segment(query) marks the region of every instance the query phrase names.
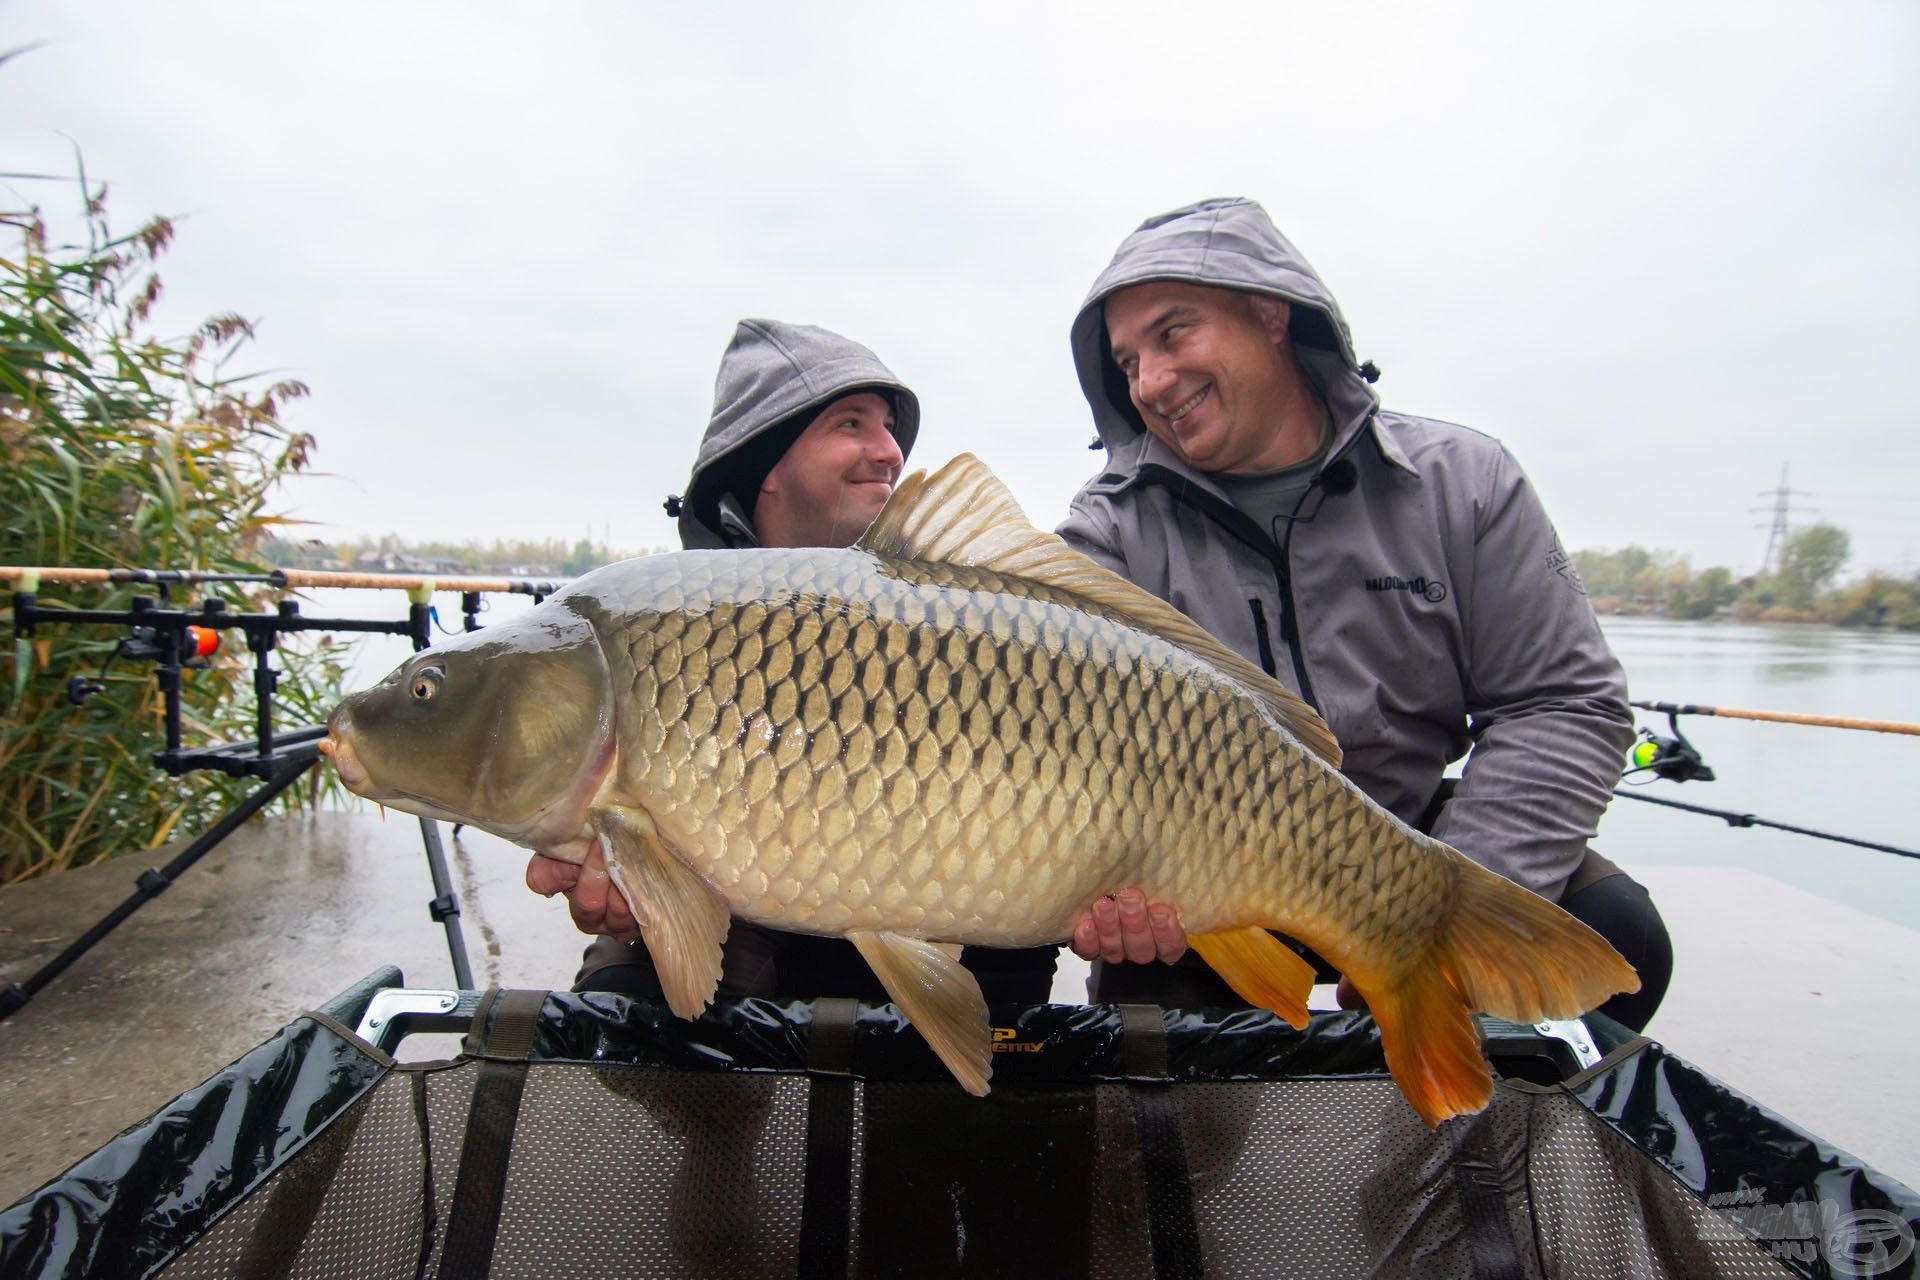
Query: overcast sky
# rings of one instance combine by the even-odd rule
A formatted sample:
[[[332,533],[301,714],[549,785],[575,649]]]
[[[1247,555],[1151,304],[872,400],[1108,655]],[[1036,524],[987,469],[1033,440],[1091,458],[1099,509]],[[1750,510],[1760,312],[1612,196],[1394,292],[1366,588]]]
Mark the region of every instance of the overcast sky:
[[[156,212],[180,219],[163,315],[175,330],[229,308],[261,322],[251,361],[312,384],[290,421],[318,437],[317,469],[283,496],[326,537],[393,532],[420,539],[603,535],[629,549],[673,542],[661,498],[682,486],[709,411],[715,366],[740,316],[819,323],[868,343],[919,393],[926,411],[916,464],[972,449],[1003,475],[1037,523],[1051,526],[1098,460],[1067,350],[1070,317],[1120,239],[1145,216],[1210,195],[1259,198],[1335,290],[1388,406],[1465,423],[1505,440],[1533,477],[1569,548],[1640,543],[1751,571],[1761,558],[1768,491],[1790,463],[1800,521],[1825,518],[1853,534],[1853,568],[1920,566],[1920,164],[1920,7],[1898,3],[1765,4],[747,5],[246,4],[15,0],[0,10],[0,48],[43,46],[0,67],[0,171],[70,173],[76,143],[125,231]],[[12,181],[9,201],[62,205],[59,185]]]

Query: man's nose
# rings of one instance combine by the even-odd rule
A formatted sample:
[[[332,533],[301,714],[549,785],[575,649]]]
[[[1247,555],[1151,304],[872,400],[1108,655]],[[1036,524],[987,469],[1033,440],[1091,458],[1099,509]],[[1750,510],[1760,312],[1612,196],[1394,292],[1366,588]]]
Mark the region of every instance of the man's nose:
[[[1133,388],[1135,399],[1141,407],[1151,407],[1157,400],[1171,389],[1177,376],[1168,361],[1142,354],[1138,359],[1134,374]]]
[[[883,428],[873,433],[868,443],[867,453],[870,461],[884,464],[897,468],[903,465],[904,458],[897,440],[892,431]]]

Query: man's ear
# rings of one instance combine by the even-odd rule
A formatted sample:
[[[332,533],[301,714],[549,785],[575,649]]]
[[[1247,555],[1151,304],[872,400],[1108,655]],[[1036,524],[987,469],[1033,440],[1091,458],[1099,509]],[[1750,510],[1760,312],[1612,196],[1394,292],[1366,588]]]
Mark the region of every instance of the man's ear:
[[[1287,339],[1291,313],[1290,304],[1283,300],[1263,295],[1253,295],[1250,300],[1254,313],[1275,343],[1283,343]]]

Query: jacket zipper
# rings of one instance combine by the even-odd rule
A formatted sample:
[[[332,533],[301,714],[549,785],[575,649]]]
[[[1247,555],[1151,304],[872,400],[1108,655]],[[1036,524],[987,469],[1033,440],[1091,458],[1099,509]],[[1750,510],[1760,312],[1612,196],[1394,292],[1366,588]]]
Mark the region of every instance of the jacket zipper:
[[[1325,472],[1349,453],[1365,433],[1363,429],[1323,463],[1312,484],[1297,502],[1282,543],[1276,545],[1271,537],[1236,507],[1204,489],[1197,488],[1185,476],[1157,464],[1144,464],[1137,473],[1142,481],[1167,487],[1177,501],[1187,504],[1241,540],[1268,561],[1273,569],[1281,605],[1281,634],[1287,645],[1300,696],[1314,710],[1321,711],[1306,669],[1296,608],[1291,588],[1290,553],[1292,534],[1302,507]],[[1251,600],[1262,663],[1271,675],[1276,673],[1264,614],[1257,600]]]
[[[1247,600],[1253,617],[1260,664],[1267,674],[1276,675],[1276,664],[1264,610],[1258,597],[1254,597]]]
[[[1287,643],[1300,697],[1318,712],[1320,707],[1313,693],[1300,644],[1299,629],[1294,620],[1295,611],[1286,552],[1239,509],[1190,483],[1186,477],[1156,464],[1146,464],[1137,473],[1143,481],[1159,484],[1169,489],[1178,500],[1193,508],[1245,543],[1269,562],[1274,572],[1281,605],[1281,634]],[[1256,634],[1264,634],[1264,621],[1256,607]]]

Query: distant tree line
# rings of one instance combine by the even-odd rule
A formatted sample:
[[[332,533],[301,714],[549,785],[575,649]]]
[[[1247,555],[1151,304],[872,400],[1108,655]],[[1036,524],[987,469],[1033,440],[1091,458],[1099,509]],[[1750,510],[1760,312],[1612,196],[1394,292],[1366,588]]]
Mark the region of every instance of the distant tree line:
[[[468,541],[458,542],[439,540],[412,542],[391,535],[334,542],[317,539],[276,538],[265,545],[261,554],[276,566],[290,568],[361,569],[372,571],[440,571],[546,577],[573,577],[600,566],[645,552],[617,549],[584,537],[569,544],[565,539]]]
[[[1630,546],[1612,551],[1588,548],[1572,556],[1597,611],[1604,613],[1657,613],[1668,617],[1697,620],[1726,615],[1740,621],[1801,621],[1847,626],[1920,630],[1920,574],[1904,577],[1876,572],[1843,584],[1838,579],[1850,555],[1850,536],[1838,527],[1821,523],[1792,532],[1775,569],[1740,579],[1722,565],[1694,571],[1688,558],[1673,552]]]

